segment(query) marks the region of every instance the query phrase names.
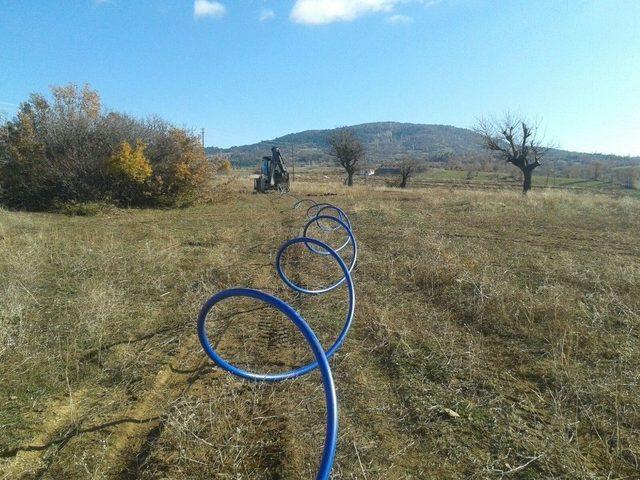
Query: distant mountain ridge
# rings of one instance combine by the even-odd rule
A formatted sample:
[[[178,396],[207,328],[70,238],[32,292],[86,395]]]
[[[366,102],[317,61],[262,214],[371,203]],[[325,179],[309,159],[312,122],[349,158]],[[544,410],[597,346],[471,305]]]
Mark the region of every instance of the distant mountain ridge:
[[[488,153],[480,146],[480,136],[470,129],[445,125],[390,122],[377,122],[350,126],[363,143],[366,153],[366,164],[391,164],[403,155],[410,155],[422,161],[442,161],[452,157],[464,162],[488,157]],[[270,155],[271,147],[275,145],[280,147],[286,157],[295,156],[296,162],[312,164],[330,163],[333,159],[326,154],[329,148],[327,140],[335,128],[334,129],[310,130],[285,135],[272,140],[262,141],[255,144],[221,149],[213,147],[206,148],[209,154],[221,153],[229,155],[234,165],[254,166],[262,156]],[[640,157],[629,158],[611,155],[582,153],[554,149],[548,156],[567,164],[600,161],[616,164],[640,162]]]

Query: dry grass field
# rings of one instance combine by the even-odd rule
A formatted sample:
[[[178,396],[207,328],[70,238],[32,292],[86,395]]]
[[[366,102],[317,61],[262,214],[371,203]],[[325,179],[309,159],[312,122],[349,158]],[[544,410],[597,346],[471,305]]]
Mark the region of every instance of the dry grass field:
[[[501,478],[640,479],[640,198],[558,190],[534,191],[526,198],[516,191],[440,187],[405,190],[297,182],[294,194],[333,202],[349,211],[362,252],[354,274],[358,298],[354,325],[344,346],[331,362],[340,404],[340,438],[333,479],[497,479]],[[341,327],[346,306],[344,288],[322,297],[296,297],[278,279],[272,264],[279,244],[298,234],[304,222],[304,212],[291,210],[292,198],[250,194],[248,181],[229,182],[211,204],[179,210],[110,210],[88,217],[0,212],[0,479],[313,479],[324,433],[324,398],[318,373],[278,385],[249,384],[212,367],[198,344],[194,320],[204,300],[223,288],[242,286],[264,289],[294,303],[328,346]],[[254,303],[237,301],[224,304],[209,319],[211,337],[226,358],[261,371],[280,371],[310,358],[299,335],[284,318]],[[285,265],[299,281],[323,283],[336,274],[331,262],[292,251]]]

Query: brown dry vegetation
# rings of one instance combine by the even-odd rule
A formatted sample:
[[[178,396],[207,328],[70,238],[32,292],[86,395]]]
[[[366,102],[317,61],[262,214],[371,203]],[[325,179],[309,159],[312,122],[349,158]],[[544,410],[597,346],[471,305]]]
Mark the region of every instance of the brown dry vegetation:
[[[327,198],[349,211],[362,249],[355,273],[358,301],[355,324],[345,345],[332,361],[340,405],[340,441],[333,478],[512,478],[638,478],[640,474],[640,402],[638,395],[640,348],[640,199],[561,191],[533,192],[525,200],[519,192],[437,188],[405,191],[297,183],[296,194]],[[298,233],[304,214],[290,210],[290,197],[249,195],[246,183],[230,182],[215,203],[176,211],[116,210],[89,217],[0,212],[0,470],[5,478],[174,479],[211,478],[313,478],[320,454],[324,427],[323,395],[318,374],[272,386],[243,382],[210,366],[196,341],[195,317],[204,299],[223,288],[243,285],[265,289],[295,303],[328,346],[342,325],[344,291],[321,297],[298,298],[286,291],[271,266],[278,244]],[[284,319],[250,302],[229,302],[210,316],[210,335],[227,358],[263,371],[279,371],[309,358],[300,336]],[[293,250],[286,266],[301,280],[326,281],[336,271]]]

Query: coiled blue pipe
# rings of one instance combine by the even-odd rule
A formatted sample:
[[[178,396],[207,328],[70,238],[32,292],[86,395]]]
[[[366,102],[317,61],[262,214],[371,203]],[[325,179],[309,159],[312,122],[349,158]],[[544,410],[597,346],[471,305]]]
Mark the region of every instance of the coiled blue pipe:
[[[304,236],[287,241],[280,247],[276,259],[276,269],[281,279],[295,291],[312,295],[316,295],[332,291],[346,281],[349,298],[349,305],[344,326],[333,345],[325,352],[316,335],[299,313],[281,299],[257,290],[242,288],[231,289],[220,292],[209,299],[203,306],[198,316],[197,330],[199,340],[206,354],[221,368],[234,375],[247,380],[273,382],[299,377],[317,368],[320,370],[324,389],[327,408],[327,425],[323,452],[316,480],[328,480],[332,468],[337,444],[338,426],[338,409],[335,388],[328,360],[342,345],[352,324],[355,308],[355,292],[351,273],[357,261],[357,244],[350,226],[349,219],[343,211],[329,204],[323,204],[324,209],[326,205],[333,208],[345,220],[327,215],[317,215],[305,225]],[[221,301],[236,297],[244,297],[253,298],[274,307],[289,318],[301,332],[314,354],[315,362],[287,372],[272,374],[259,374],[238,368],[221,357],[212,346],[208,338],[206,328],[206,318],[213,307]],[[339,265],[343,275],[339,281],[328,287],[316,290],[306,289],[296,284],[287,277],[282,268],[282,257],[288,248],[297,244],[303,244],[314,253],[332,256]],[[309,226],[315,222],[320,226],[319,220],[336,222],[339,228],[343,228],[348,236],[347,243],[340,248],[352,243],[352,257],[348,267],[337,251],[327,244],[317,239],[306,236]]]
[[[352,229],[350,221],[347,215],[340,208],[327,204],[319,209],[316,214],[305,227],[304,232],[305,236],[309,227],[309,226],[314,223],[318,226],[320,230],[327,232],[332,232],[342,228],[348,233]],[[337,226],[332,228],[328,228],[319,221],[327,217],[327,214],[323,215],[322,212],[328,209],[332,209],[338,212],[338,217],[339,221]],[[348,236],[347,239],[343,245],[335,249],[338,252],[347,246],[351,241],[353,244],[353,239]],[[329,253],[315,250],[311,247],[310,249],[315,253],[323,255],[327,255]],[[329,216],[332,220],[337,218]]]
[[[298,200],[293,206],[292,208],[295,210],[296,209],[301,205],[306,202],[309,202],[315,205],[318,203],[311,199],[301,199],[303,200]]]
[[[338,426],[338,409],[335,388],[328,360],[321,345],[313,331],[298,313],[286,303],[275,297],[256,290],[246,289],[231,289],[219,293],[208,301],[199,316],[198,321],[198,333],[200,341],[205,351],[214,361],[217,365],[231,373],[245,379],[256,381],[276,381],[273,376],[257,374],[240,369],[230,364],[220,357],[211,346],[206,335],[205,322],[208,311],[217,303],[227,298],[238,297],[251,297],[269,304],[287,316],[302,333],[310,346],[316,359],[316,364],[319,368],[322,378],[327,408],[327,424],[325,436],[325,442],[319,470],[316,479],[321,480],[328,480],[332,468],[337,444]]]
[[[330,255],[331,250],[336,253],[350,243],[352,246],[352,255],[348,270],[352,271],[357,261],[358,249],[354,234],[347,224],[335,217],[329,216],[319,216],[309,221],[305,226],[303,232],[303,236],[307,237],[309,227],[314,223],[320,220],[329,220],[338,223],[338,226],[343,228],[347,234],[348,238],[346,243],[338,249],[334,249],[330,247],[330,250],[321,251],[306,243],[306,247],[313,253],[321,255]],[[312,295],[326,293],[333,290],[343,283],[348,278],[344,275],[341,280],[330,286],[323,289],[315,290],[308,290],[298,286],[289,280],[283,272],[281,266],[281,259],[282,255],[289,245],[285,243],[281,248],[276,258],[276,269],[281,278],[289,287],[298,292]]]
[[[307,216],[311,219],[318,216],[322,214],[322,210],[323,211],[327,209],[335,210],[338,214],[339,218],[348,224],[349,228],[351,228],[350,222],[346,214],[339,208],[333,205],[326,203],[317,203],[310,206],[307,211]],[[327,231],[333,231],[338,229],[340,227],[336,227],[332,229],[328,229],[325,227],[323,227],[319,222],[318,225],[322,230]],[[315,208],[316,210],[315,214],[311,213]]]

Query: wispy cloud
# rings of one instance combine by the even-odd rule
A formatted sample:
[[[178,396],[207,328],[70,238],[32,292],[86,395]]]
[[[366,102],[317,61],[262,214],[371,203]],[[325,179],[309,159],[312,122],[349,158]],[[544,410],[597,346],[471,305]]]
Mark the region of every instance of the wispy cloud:
[[[260,13],[259,20],[260,22],[264,22],[269,21],[275,18],[276,16],[275,12],[273,10],[269,9],[263,9]]]
[[[387,20],[389,23],[398,24],[408,24],[413,22],[413,18],[409,16],[401,14],[395,14],[388,17]]]
[[[219,2],[210,0],[195,0],[194,5],[194,17],[199,18],[207,17],[220,18],[226,14],[226,9],[224,5]]]

